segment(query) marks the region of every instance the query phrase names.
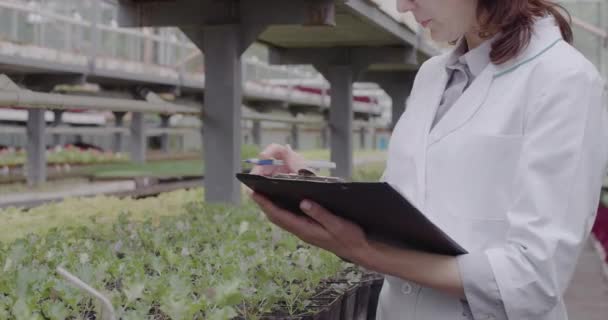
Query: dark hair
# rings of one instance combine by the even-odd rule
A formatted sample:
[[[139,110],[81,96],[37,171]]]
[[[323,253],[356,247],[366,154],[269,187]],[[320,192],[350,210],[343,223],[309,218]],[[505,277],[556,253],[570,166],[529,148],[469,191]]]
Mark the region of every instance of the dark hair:
[[[502,35],[493,43],[490,56],[491,60],[494,64],[502,64],[515,57],[523,50],[527,47],[532,36],[534,19],[548,15],[552,15],[555,19],[560,29],[563,39],[569,43],[573,42],[573,33],[570,25],[571,21],[571,16],[564,7],[549,0],[479,0],[477,15],[481,25],[481,29],[480,36],[484,37],[501,31]]]

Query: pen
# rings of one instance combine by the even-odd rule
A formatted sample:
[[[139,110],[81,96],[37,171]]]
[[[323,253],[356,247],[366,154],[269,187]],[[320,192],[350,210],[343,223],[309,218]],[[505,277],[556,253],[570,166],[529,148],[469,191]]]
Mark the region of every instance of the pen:
[[[279,166],[284,164],[283,160],[269,159],[262,159],[252,158],[244,160],[244,162],[256,165],[266,166],[269,165],[274,165]],[[326,168],[329,169],[335,169],[337,165],[333,162],[323,161],[311,161],[305,160],[303,163],[306,167],[318,169]]]

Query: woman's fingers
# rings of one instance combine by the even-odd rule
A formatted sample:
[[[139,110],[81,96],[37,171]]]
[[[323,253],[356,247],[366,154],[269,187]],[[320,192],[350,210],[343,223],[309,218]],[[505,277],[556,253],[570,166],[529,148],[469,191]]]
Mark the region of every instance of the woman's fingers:
[[[286,160],[289,154],[289,151],[285,146],[272,143],[274,144],[271,144],[267,147],[260,153],[260,157],[264,159],[272,159],[270,158],[281,160]]]
[[[276,144],[271,144],[262,151],[259,155],[259,159],[278,159],[282,160],[285,154],[285,149],[283,146]],[[261,166],[255,165],[252,169],[250,173],[253,174],[266,176],[270,176],[274,175],[276,170],[276,166]]]
[[[344,227],[343,224],[343,220],[316,203],[308,200],[301,201],[300,207],[302,211],[316,221],[333,234],[340,235],[343,231]]]
[[[270,221],[285,230],[297,236],[301,239],[312,244],[316,244],[325,240],[330,236],[322,226],[311,219],[303,216],[299,216],[277,207],[270,201],[261,195],[256,193],[253,193],[252,198],[260,207]]]
[[[250,174],[261,175],[263,175],[263,166],[256,166],[258,165],[254,166],[250,172]]]
[[[293,151],[289,145],[285,146],[278,144],[270,144],[259,154],[259,158],[264,159],[275,159],[284,161],[284,165],[280,166],[255,166],[250,173],[267,176],[271,176],[280,173],[296,173],[302,166],[303,160],[304,160],[302,156]]]
[[[287,157],[285,161],[286,161],[287,169],[291,172],[299,172],[297,171],[301,169],[306,167],[304,165],[304,160],[305,160],[301,155],[291,149],[291,147],[288,143],[286,146],[287,152]]]

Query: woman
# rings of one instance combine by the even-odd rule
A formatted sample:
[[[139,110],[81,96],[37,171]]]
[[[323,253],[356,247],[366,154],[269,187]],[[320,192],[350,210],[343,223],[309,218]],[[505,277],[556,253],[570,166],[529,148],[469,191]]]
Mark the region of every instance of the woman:
[[[418,22],[430,29],[433,40],[456,42],[454,51],[426,61],[419,70],[406,108],[391,137],[384,180],[391,184],[467,250],[468,254],[452,257],[395,248],[368,240],[359,227],[334,215],[315,203],[303,200],[301,207],[310,217],[302,218],[277,208],[259,194],[252,195],[271,221],[311,244],[330,251],[353,262],[386,275],[378,308],[378,320],[427,319],[568,319],[562,295],[572,275],[579,254],[592,226],[608,157],[604,86],[596,68],[571,46],[572,34],[569,24],[556,5],[545,0],[398,0],[400,12],[412,11]],[[285,159],[288,164],[275,170],[292,172],[300,168],[302,158],[288,147],[272,145],[263,152],[262,157]],[[267,169],[255,168],[255,173],[268,174]]]

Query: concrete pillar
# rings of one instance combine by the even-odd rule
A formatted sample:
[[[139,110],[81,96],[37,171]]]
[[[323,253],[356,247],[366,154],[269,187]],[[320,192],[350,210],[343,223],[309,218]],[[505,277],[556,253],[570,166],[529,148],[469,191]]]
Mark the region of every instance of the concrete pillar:
[[[329,121],[330,133],[330,147],[331,161],[336,162],[336,168],[331,171],[331,175],[349,179],[352,177],[353,167],[353,129],[353,97],[352,86],[354,78],[354,69],[349,65],[345,66],[329,66],[327,69],[327,79],[330,83],[331,87],[331,104]]]
[[[123,140],[123,136],[122,132],[115,132],[113,136],[113,152],[118,153],[118,152],[122,152],[124,149]],[[116,128],[121,128],[123,127],[124,117],[126,113],[127,112],[113,112],[114,115],[115,125]]]
[[[19,39],[19,33],[18,35],[19,27],[19,14],[20,12],[16,10],[11,10],[11,40],[14,41],[18,41]]]
[[[132,114],[130,130],[130,142],[129,146],[130,152],[130,158],[132,162],[137,163],[145,163],[146,161],[147,138],[146,138],[144,122],[144,114],[141,112],[133,112]]]
[[[252,127],[252,136],[253,144],[254,144],[261,147],[262,146],[261,137],[261,121],[257,120],[253,120]]]
[[[366,144],[367,128],[364,126],[362,126],[359,130],[360,145],[360,149],[366,149]]]
[[[371,137],[372,148],[373,150],[377,150],[377,129],[374,125],[371,130],[372,130],[372,139]]]
[[[154,59],[155,54],[154,51],[155,41],[147,37],[145,37],[143,41],[143,59],[144,63],[148,64],[152,64],[155,62]],[[154,34],[154,33],[153,29],[147,28],[144,29],[147,30],[145,34]]]
[[[160,137],[161,151],[164,153],[169,153],[169,134],[167,133],[162,133]],[[165,114],[161,114],[160,116],[161,120],[161,128],[165,128],[163,129],[169,128],[169,125],[170,115]]]
[[[417,71],[385,71],[367,72],[362,78],[363,81],[375,82],[392,98],[392,112],[391,131],[394,127],[405,110],[406,105],[406,101],[411,91],[415,77]]]
[[[63,123],[62,117],[64,112],[64,110],[55,109],[57,110],[53,110],[54,115],[54,119],[52,125],[54,127],[58,127],[62,125]],[[62,145],[64,141],[63,140],[61,134],[55,133],[57,134],[53,134],[53,142],[52,142],[54,146],[61,145]]]
[[[300,141],[298,124],[292,124],[291,127],[290,139],[291,143],[291,147],[296,150],[298,150],[300,147]]]
[[[329,125],[324,125],[321,129],[321,148],[325,149],[329,148],[329,133],[330,135]]]
[[[45,182],[47,177],[46,168],[45,120],[44,117],[45,113],[45,109],[28,109],[27,132],[27,158],[26,166],[27,182],[29,186],[34,186]]]
[[[241,185],[234,175],[241,170],[241,155],[242,129],[240,124],[242,104],[241,33],[238,25],[206,26],[202,43],[205,56],[206,83],[203,125],[205,133],[204,140],[205,179],[204,180],[206,201],[238,204],[241,200]]]
[[[101,19],[101,8],[100,1],[93,1],[92,5],[93,7],[93,11],[91,23],[91,43],[89,55],[89,71],[93,72],[95,68],[95,60],[98,55],[98,51],[101,46],[101,32],[99,26]]]

